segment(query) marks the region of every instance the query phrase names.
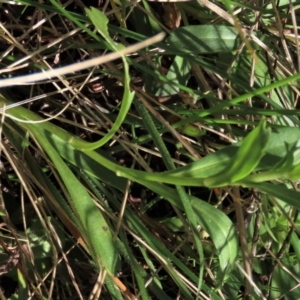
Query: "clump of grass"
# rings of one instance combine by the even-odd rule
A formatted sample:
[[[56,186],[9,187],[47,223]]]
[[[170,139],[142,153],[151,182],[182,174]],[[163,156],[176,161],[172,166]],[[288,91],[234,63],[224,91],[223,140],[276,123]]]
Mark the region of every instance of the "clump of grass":
[[[3,3],[1,12],[1,139],[2,175],[1,219],[1,298],[96,299],[176,299],[234,299],[248,297],[255,299],[297,299],[299,256],[298,233],[299,125],[298,97],[299,63],[296,5],[282,3],[261,7],[234,2],[116,2],[92,3],[98,8],[87,8],[80,1],[64,3],[51,0],[46,2],[24,1]],[[142,40],[147,42],[137,48],[131,47]],[[166,37],[156,35],[165,31]]]

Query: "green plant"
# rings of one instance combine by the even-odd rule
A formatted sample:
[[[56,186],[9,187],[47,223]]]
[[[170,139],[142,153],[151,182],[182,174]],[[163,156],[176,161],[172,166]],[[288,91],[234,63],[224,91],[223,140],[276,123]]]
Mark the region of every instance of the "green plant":
[[[300,74],[294,71],[292,59],[286,67],[283,53],[276,54],[278,65],[269,61],[275,58],[273,30],[251,32],[245,27],[257,20],[253,11],[259,11],[264,19],[269,19],[268,26],[274,26],[268,17],[273,10],[278,18],[285,16],[285,6],[258,8],[239,3],[226,3],[226,7],[202,6],[198,3],[178,3],[177,8],[185,25],[171,30],[165,39],[130,56],[121,53],[117,62],[105,62],[83,74],[59,74],[61,95],[45,92],[51,110],[16,107],[16,91],[7,86],[13,82],[10,78],[0,80],[2,116],[3,154],[10,173],[8,179],[21,190],[16,196],[2,194],[3,219],[13,233],[20,225],[33,252],[35,271],[26,275],[27,264],[17,265],[24,299],[29,295],[52,298],[54,281],[70,276],[74,288],[62,285],[67,297],[76,293],[83,298],[67,260],[72,240],[61,233],[63,227],[85,251],[77,249],[70,254],[76,263],[89,265],[92,273],[100,273],[97,283],[105,283],[105,290],[98,289],[94,295],[116,299],[140,297],[144,299],[171,299],[179,295],[185,299],[234,299],[242,295],[250,295],[254,299],[286,297],[295,297],[299,264],[298,241],[298,193],[295,183],[299,178],[299,112],[294,98]],[[98,56],[100,50],[118,52],[134,41],[142,41],[164,29],[156,9],[171,13],[166,7],[144,1],[135,8],[124,2],[111,2],[114,16],[110,22],[103,12],[93,8],[76,13],[53,0],[48,4],[26,1],[21,4],[56,16],[60,23],[62,17],[81,30],[80,38],[86,43],[65,39],[58,45],[36,47],[37,54],[27,67],[30,72],[47,69],[47,59],[41,63],[42,55],[49,57],[71,50]],[[114,80],[112,89],[107,85],[106,105],[89,102],[79,82],[92,83],[91,77]],[[40,232],[43,238],[40,246],[48,246],[47,256],[36,250],[31,239]],[[236,19],[224,9],[234,4],[248,13]],[[20,64],[17,55],[3,55],[5,63]],[[12,217],[11,198],[21,209]],[[143,190],[135,203],[133,194],[136,187]],[[1,34],[14,46],[18,40],[8,40],[8,31]],[[55,80],[41,83],[51,90]],[[201,15],[202,24],[189,25]],[[25,96],[29,90],[23,86],[18,92]],[[50,253],[54,253],[53,269],[49,264]],[[121,269],[126,275],[124,280],[116,275]],[[265,263],[259,263],[262,252],[267,256]],[[36,204],[36,199],[41,197],[45,206]],[[30,214],[35,214],[38,218],[29,223]],[[255,216],[247,222],[250,208]],[[38,96],[41,90],[33,88],[33,95]],[[220,25],[216,13],[225,18]],[[176,284],[177,290],[172,291],[170,281]],[[43,275],[48,279],[40,289]],[[163,97],[169,97],[166,103],[161,104]],[[67,99],[66,107],[60,95]],[[161,51],[152,51],[156,45]],[[261,279],[268,273],[268,280]],[[272,247],[266,246],[271,239]]]

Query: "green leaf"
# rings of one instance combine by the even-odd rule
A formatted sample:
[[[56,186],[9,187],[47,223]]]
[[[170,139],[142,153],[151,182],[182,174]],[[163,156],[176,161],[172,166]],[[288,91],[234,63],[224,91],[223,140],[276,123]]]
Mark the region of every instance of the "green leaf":
[[[18,294],[17,299],[20,300],[24,300],[28,299],[28,283],[27,279],[22,273],[20,269],[18,267],[17,271],[18,281]],[[14,299],[10,297],[9,299]],[[14,296],[16,295],[12,295],[12,297]]]
[[[191,197],[191,203],[199,222],[206,232],[208,232],[217,250],[217,254],[219,258],[219,265],[220,267],[217,279],[218,280],[218,284],[222,284],[229,278],[235,262],[237,258],[238,250],[238,240],[235,229],[230,219],[222,212],[211,205],[195,197]]]
[[[27,126],[43,148],[55,166],[69,194],[69,203],[78,219],[78,221],[81,233],[95,262],[98,266],[107,270],[110,275],[115,274],[115,268],[118,262],[118,252],[110,228],[102,214],[86,190],[78,180],[67,165],[62,159],[58,153],[53,147],[47,138],[43,129],[31,124],[27,124]]]
[[[111,50],[117,51],[121,50],[125,47],[123,45],[115,43],[111,37],[110,36],[108,30],[108,21],[109,21],[105,14],[101,12],[101,11],[93,7],[90,8],[92,9],[85,8],[85,12],[96,28],[97,30],[111,46]]]
[[[165,172],[164,175],[171,175],[177,177],[203,178],[215,175],[224,169],[228,164],[231,159],[237,152],[242,142],[235,144],[236,145],[229,146],[207,156],[197,161],[172,171]],[[293,146],[295,143],[300,144],[300,132],[299,128],[286,127],[273,130],[270,135],[269,142],[266,147],[264,156],[256,167],[255,171],[272,168],[282,159],[287,155],[288,151],[287,145]],[[300,163],[300,153],[297,152],[294,158],[294,165]]]
[[[91,176],[95,177],[101,181],[109,185],[114,187],[123,192],[125,191],[127,179],[118,177],[115,173],[108,169],[104,167],[99,163],[97,163],[86,154],[75,148],[58,137],[49,133],[50,132],[45,131],[45,136],[51,141],[52,145],[59,154],[66,160],[73,165],[81,169],[86,173]],[[113,158],[109,156],[103,151],[100,149],[95,150],[95,151],[108,159],[113,163]]]
[[[134,96],[134,92],[130,92],[130,84],[129,67],[127,63],[126,58],[122,56],[124,67],[124,92],[121,104],[120,112],[111,129],[103,138],[96,142],[86,145],[80,146],[83,151],[92,150],[98,148],[102,146],[109,141],[120,128],[129,110]],[[107,28],[108,24],[108,19],[104,13],[95,8],[88,9],[86,8],[85,10],[88,16],[91,20],[100,34],[103,36],[110,45],[112,50],[117,51],[122,49],[125,47],[122,45],[116,44],[110,36]]]
[[[238,36],[238,32],[236,28],[231,26],[219,25],[193,25],[189,26],[181,27],[172,31],[170,35],[171,36],[166,39],[166,43],[170,46],[181,50],[187,52],[195,54],[214,53],[225,52],[229,52],[233,51],[237,49],[240,43]]]
[[[237,256],[238,250],[238,239],[237,239],[234,227],[230,219],[223,213],[209,204],[195,197],[189,196],[192,207],[199,223],[209,234],[217,250],[220,264],[219,274],[218,278],[220,281],[224,278],[228,278],[229,275]],[[55,149],[59,149],[60,154],[68,159],[68,161],[80,169],[85,170],[87,169],[88,174],[96,178],[101,178],[102,168],[98,173],[97,168],[93,167],[96,163],[95,162],[102,159],[100,155],[94,151],[83,153],[77,150],[74,154],[66,153],[71,151],[72,147],[64,142],[62,139],[52,134],[47,134],[47,138],[50,139]],[[145,180],[141,177],[138,177],[135,181],[147,187],[160,195],[179,208],[184,209],[180,198],[176,190],[165,185]],[[124,191],[123,186],[117,187],[122,191]],[[86,155],[89,155],[91,159],[86,159]]]
[[[207,179],[207,186],[220,186],[236,182],[244,178],[252,172],[256,167],[265,153],[266,148],[268,144],[270,134],[270,130],[266,128],[266,124],[265,120],[262,120],[259,125],[259,126],[249,133],[242,143],[235,155],[231,158],[224,170],[214,176]]]

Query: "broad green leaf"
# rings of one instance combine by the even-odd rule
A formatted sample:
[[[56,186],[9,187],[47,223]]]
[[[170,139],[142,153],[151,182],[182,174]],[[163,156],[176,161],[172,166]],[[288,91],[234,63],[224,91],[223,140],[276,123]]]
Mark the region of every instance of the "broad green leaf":
[[[166,40],[166,43],[170,46],[181,50],[186,52],[197,54],[226,52],[230,52],[238,49],[240,42],[237,29],[235,27],[222,25],[193,25],[181,27],[172,31],[170,35]]]

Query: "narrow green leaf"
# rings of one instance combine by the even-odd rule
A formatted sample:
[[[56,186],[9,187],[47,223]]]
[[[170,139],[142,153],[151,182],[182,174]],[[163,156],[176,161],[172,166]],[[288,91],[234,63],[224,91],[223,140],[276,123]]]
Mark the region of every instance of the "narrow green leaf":
[[[180,186],[176,186],[176,189],[187,217],[189,223],[192,230],[193,238],[199,257],[199,273],[198,290],[201,290],[201,288],[203,277],[203,271],[204,257],[202,243],[200,239],[199,234],[197,229],[197,225],[196,218],[187,194],[184,188]],[[166,165],[169,170],[175,169],[175,166],[173,162],[169,152],[156,127],[149,113],[145,107],[140,102],[136,101],[135,105],[139,113],[142,118],[145,125],[152,137],[155,144],[159,150]]]
[[[28,286],[27,282],[28,282],[24,276],[19,268],[17,268],[18,286],[18,298],[16,298],[20,300],[24,300],[28,299]]]
[[[265,120],[262,120],[259,125],[244,139],[241,145],[236,153],[229,161],[226,167],[219,173],[214,176],[207,178],[204,182],[206,186],[221,186],[233,183],[238,181],[244,178],[252,172],[256,167],[259,163],[261,159],[264,155],[269,141],[270,129],[266,129],[266,124]]]
[[[265,120],[263,119],[257,127],[244,139],[239,149],[234,157],[232,161],[233,163],[230,169],[231,177],[230,182],[235,182],[245,177],[253,171],[256,167],[265,153],[269,141],[270,133],[270,128],[267,129]]]
[[[120,112],[119,112],[118,116],[109,132],[101,139],[98,141],[85,146],[81,149],[86,151],[91,150],[98,148],[102,146],[110,140],[118,130],[122,124],[129,110],[134,96],[134,92],[130,92],[130,84],[129,67],[127,63],[126,58],[122,56],[124,67],[124,92],[121,104]],[[86,8],[85,10],[88,16],[91,20],[100,34],[104,37],[114,51],[120,50],[125,47],[122,45],[116,44],[110,36],[107,28],[108,24],[108,19],[104,13],[95,8],[88,9]]]
[[[85,8],[85,11],[87,15],[92,22],[94,26],[95,26],[97,30],[111,46],[111,50],[116,51],[121,50],[125,47],[123,45],[115,43],[111,37],[110,36],[108,30],[108,21],[109,21],[105,14],[103,13],[99,10],[93,7],[89,8],[91,9]]]
[[[75,166],[81,169],[86,173],[91,176],[95,177],[101,181],[109,185],[114,187],[123,192],[124,192],[126,185],[127,179],[119,177],[111,170],[106,168],[99,163],[97,163],[84,152],[79,151],[81,150],[76,149],[69,144],[64,142],[65,141],[56,136],[50,134],[49,132],[45,131],[45,136],[51,141],[52,145],[61,156],[70,163]],[[107,156],[105,152],[100,149],[96,149],[97,153],[111,161],[111,163],[115,163],[112,157]]]
[[[60,176],[66,187],[70,197],[70,204],[79,220],[80,228],[82,235],[89,246],[90,253],[99,267],[105,268],[109,274],[114,274],[116,265],[118,261],[118,254],[115,243],[114,243],[111,231],[105,219],[85,189],[59,155],[46,137],[43,130],[35,125],[27,124],[28,127],[48,155],[55,166]]]
[[[261,158],[265,155],[266,151],[269,141],[271,132],[270,128],[266,128],[266,120],[262,119],[258,127],[257,127],[243,140],[242,144],[234,158],[236,161],[233,166],[233,173],[235,173],[232,179],[232,182],[238,181],[246,176],[252,172],[260,162]]]
[[[233,156],[235,156],[239,148],[242,143],[240,142],[234,145],[229,146],[220,150],[186,166],[179,168],[174,171],[169,171],[164,173],[166,176],[171,175],[177,177],[186,177],[203,178],[215,175],[223,170]],[[265,150],[265,155],[258,164],[255,170],[257,171],[263,169],[273,168],[277,163],[287,155],[288,151],[287,145],[291,146],[295,144],[300,146],[300,132],[299,128],[293,128],[287,127],[273,130],[270,135],[269,142]],[[300,153],[296,153],[294,157],[294,164],[298,164],[300,161]]]

